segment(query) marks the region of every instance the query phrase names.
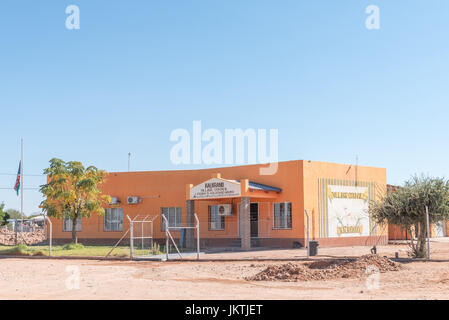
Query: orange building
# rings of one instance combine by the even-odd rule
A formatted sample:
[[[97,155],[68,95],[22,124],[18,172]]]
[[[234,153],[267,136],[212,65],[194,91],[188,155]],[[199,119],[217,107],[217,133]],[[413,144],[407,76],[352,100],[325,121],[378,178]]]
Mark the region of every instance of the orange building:
[[[388,240],[388,229],[384,226],[378,226],[371,219],[369,207],[386,189],[386,169],[311,161],[298,160],[278,163],[277,171],[271,175],[261,174],[261,169],[268,165],[250,165],[209,169],[138,172],[118,172],[108,174],[102,186],[102,191],[114,198],[114,203],[107,206],[105,216],[80,219],[78,236],[81,243],[115,243],[128,229],[130,224],[128,218],[132,219],[138,215],[154,218],[153,237],[160,242],[166,240],[162,215],[166,216],[170,228],[194,224],[194,212],[198,216],[200,223],[200,247],[237,246],[247,249],[256,246],[292,247],[299,244],[304,245],[307,234],[307,213],[309,218],[309,235],[311,240],[318,240],[321,246],[362,245],[385,244]],[[53,220],[53,239],[61,241],[71,241],[71,220]],[[188,233],[186,242],[192,242],[192,234]],[[179,238],[180,231],[172,233]]]

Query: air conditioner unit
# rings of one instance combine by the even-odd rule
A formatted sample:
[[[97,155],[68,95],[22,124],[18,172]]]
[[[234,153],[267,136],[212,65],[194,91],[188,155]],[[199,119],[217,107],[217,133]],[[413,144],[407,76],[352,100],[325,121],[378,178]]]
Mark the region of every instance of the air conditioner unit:
[[[119,203],[119,201],[117,197],[111,197],[111,201],[108,203],[111,205],[115,205]]]
[[[130,204],[137,204],[141,202],[139,201],[141,201],[139,197],[133,196],[128,196],[127,199],[127,203]]]
[[[218,213],[219,216],[231,216],[233,214],[232,209],[232,205],[230,204],[219,204],[221,205],[217,205]]]

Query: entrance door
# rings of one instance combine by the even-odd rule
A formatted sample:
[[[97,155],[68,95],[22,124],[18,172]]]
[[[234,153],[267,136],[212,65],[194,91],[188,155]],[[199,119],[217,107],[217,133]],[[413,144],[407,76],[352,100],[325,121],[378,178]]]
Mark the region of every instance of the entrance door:
[[[253,237],[258,237],[258,203],[251,203],[250,206],[250,236]],[[238,207],[238,236],[240,239],[241,235],[240,229],[241,231],[240,222],[241,224],[240,218],[241,204],[239,204]]]
[[[258,237],[258,203],[251,203],[250,206],[250,233],[251,237]]]

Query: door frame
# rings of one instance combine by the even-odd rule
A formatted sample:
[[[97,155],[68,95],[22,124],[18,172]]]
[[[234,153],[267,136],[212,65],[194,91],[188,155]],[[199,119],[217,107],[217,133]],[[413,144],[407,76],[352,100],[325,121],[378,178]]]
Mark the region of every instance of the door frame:
[[[259,203],[257,202],[254,202],[250,203],[250,237],[253,238],[258,238],[259,236]],[[256,204],[257,206],[257,236],[255,236],[255,237],[251,235],[251,228],[253,224],[253,222],[251,220],[251,206],[252,204]]]
[[[240,231],[240,211],[241,201],[237,206],[237,220],[238,232],[237,234],[238,238],[241,238]],[[257,222],[258,233],[257,237],[255,237],[249,236],[252,238],[258,238],[259,236],[259,202],[250,202],[250,207],[252,203],[253,204],[257,204],[257,209],[258,207],[257,213],[258,217]],[[250,221],[250,235],[251,233],[251,220]],[[251,214],[251,209],[250,211],[250,216]],[[249,218],[251,219],[251,217]]]

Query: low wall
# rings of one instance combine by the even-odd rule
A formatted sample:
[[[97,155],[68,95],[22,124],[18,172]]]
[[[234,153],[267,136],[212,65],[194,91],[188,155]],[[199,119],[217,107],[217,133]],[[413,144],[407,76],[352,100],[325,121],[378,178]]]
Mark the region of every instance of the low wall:
[[[6,245],[11,246],[15,245],[17,239],[17,244],[28,244],[26,245],[40,244],[44,242],[46,238],[45,234],[45,230],[42,228],[34,230],[36,231],[24,232],[19,232],[15,233],[15,232],[6,228],[0,228],[0,245]]]
[[[388,236],[383,236],[350,237],[330,238],[321,238],[309,239],[312,240],[317,240],[319,243],[319,247],[361,246],[386,245],[388,244]],[[252,238],[253,246],[262,247],[291,248],[295,248],[298,242],[303,248],[307,240],[303,238]],[[239,247],[239,238],[205,238],[200,240],[200,248],[225,247]],[[77,242],[87,245],[115,245],[119,239],[83,238],[79,238]],[[64,238],[66,239],[53,239],[53,244],[63,244],[70,243],[71,239]],[[120,245],[129,245],[129,237],[121,241]],[[165,239],[154,239],[154,243],[165,244]],[[138,239],[134,242],[137,247],[140,243]],[[179,239],[175,239],[176,243],[179,244]],[[148,244],[150,240],[146,239],[146,243]]]

